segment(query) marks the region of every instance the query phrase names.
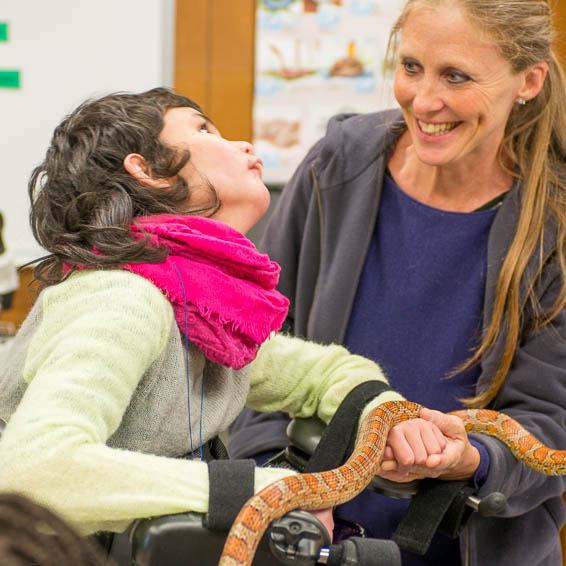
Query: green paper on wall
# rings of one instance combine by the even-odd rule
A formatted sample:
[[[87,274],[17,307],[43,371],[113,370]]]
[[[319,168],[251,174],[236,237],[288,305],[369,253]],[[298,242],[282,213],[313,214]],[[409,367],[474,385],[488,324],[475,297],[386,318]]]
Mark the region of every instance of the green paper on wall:
[[[0,70],[0,88],[20,88],[20,70]]]
[[[0,42],[4,42],[8,41],[8,23],[6,22],[0,22]]]

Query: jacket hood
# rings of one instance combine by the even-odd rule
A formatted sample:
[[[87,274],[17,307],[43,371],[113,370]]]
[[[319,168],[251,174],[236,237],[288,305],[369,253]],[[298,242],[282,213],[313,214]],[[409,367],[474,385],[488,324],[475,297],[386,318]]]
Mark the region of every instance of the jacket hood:
[[[318,154],[313,164],[318,178],[320,189],[325,189],[342,184],[358,176],[384,152],[389,153],[393,150],[394,144],[406,127],[401,110],[397,109],[365,114],[344,113],[334,116],[328,123],[326,136],[320,141]],[[386,134],[382,135],[385,128]]]

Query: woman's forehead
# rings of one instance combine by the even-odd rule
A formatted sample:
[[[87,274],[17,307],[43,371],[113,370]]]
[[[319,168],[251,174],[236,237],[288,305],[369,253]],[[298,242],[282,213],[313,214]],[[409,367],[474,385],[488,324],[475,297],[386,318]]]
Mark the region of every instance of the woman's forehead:
[[[440,55],[444,52],[448,58],[461,59],[468,59],[472,53],[476,56],[481,52],[486,57],[492,55],[492,51],[497,51],[497,45],[493,38],[481,27],[467,16],[463,11],[446,5],[434,9],[420,8],[413,11],[407,17],[401,30],[399,49],[401,55],[406,51],[426,51],[432,55]]]

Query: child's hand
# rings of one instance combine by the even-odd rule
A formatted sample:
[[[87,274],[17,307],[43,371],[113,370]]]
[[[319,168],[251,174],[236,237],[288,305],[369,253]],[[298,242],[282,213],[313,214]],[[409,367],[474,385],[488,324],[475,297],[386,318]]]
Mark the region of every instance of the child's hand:
[[[441,455],[448,444],[448,440],[437,425],[421,418],[417,418],[400,423],[391,429],[388,436],[387,443],[379,474],[382,477],[398,482],[408,482],[427,475],[428,470],[433,469],[439,464]]]
[[[455,416],[424,408],[420,414],[420,418],[401,423],[390,430],[379,476],[398,482],[406,482],[427,477],[438,477],[451,480],[468,479],[473,476],[479,464],[480,458],[478,450],[470,443],[462,420]]]
[[[314,511],[310,511],[310,513],[320,520],[328,532],[332,543],[333,538],[333,534],[334,522],[332,510],[331,508],[327,509]]]

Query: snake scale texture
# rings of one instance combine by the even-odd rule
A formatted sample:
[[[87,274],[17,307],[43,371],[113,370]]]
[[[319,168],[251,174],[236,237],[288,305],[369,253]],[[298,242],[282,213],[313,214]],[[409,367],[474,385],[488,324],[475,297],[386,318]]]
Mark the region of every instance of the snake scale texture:
[[[251,566],[260,539],[272,521],[295,509],[314,510],[329,508],[348,501],[365,489],[378,470],[385,448],[389,430],[398,423],[418,417],[422,406],[408,401],[394,401],[381,404],[369,414],[361,425],[354,450],[348,461],[340,467],[329,471],[288,476],[271,484],[250,498],[238,514],[228,535],[219,562],[219,566]],[[516,458],[537,471],[549,475],[566,475],[566,450],[554,450],[545,446],[523,428],[518,422],[502,413],[490,410],[475,409],[450,412],[463,420],[467,431],[493,436],[506,444]]]

